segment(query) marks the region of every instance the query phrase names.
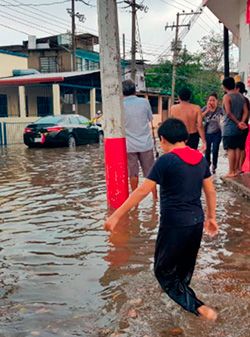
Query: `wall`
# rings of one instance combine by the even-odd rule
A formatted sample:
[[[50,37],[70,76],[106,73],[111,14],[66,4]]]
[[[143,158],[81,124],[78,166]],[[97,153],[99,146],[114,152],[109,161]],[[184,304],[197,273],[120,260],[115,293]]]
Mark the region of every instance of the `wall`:
[[[23,131],[26,126],[31,123],[38,119],[36,118],[38,117],[28,118],[13,117],[11,118],[0,118],[0,145],[5,145],[18,144],[23,143]]]
[[[246,1],[240,0],[240,5],[239,3],[240,9],[240,54],[239,69],[239,73],[242,74],[243,72],[243,76],[241,76],[241,78],[245,83],[248,88],[249,92],[250,90],[250,56],[249,58],[250,52],[250,25],[246,24],[245,20],[246,18]]]
[[[37,116],[37,96],[50,97],[52,96],[52,90],[51,86],[47,85],[49,86],[42,86],[44,87],[38,86],[40,87],[33,87],[35,86],[30,87],[26,86],[25,91],[28,98],[28,108],[27,106],[28,115],[29,117],[36,116]]]
[[[19,116],[18,89],[17,87],[1,87],[0,85],[0,94],[2,94],[7,95],[8,111],[8,116],[10,117],[14,117],[14,116],[18,117]]]
[[[12,76],[12,70],[15,69],[27,69],[28,63],[28,59],[25,57],[17,56],[6,54],[0,52],[0,77],[5,77]]]

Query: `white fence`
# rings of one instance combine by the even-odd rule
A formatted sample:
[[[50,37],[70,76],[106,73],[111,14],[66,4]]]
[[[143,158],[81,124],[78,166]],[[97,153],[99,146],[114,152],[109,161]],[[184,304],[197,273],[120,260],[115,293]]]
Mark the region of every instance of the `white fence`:
[[[23,132],[25,127],[30,123],[38,119],[35,117],[33,118],[20,118],[10,119],[12,118],[6,119],[8,118],[0,119],[0,145],[4,145],[19,144],[23,143]]]

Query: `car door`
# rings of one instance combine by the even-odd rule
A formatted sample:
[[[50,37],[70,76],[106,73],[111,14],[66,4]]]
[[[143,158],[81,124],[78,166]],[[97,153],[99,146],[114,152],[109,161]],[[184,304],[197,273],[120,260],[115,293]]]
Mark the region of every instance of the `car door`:
[[[72,129],[72,133],[74,137],[75,137],[78,144],[83,144],[83,137],[82,135],[80,122],[77,116],[71,115],[69,118],[71,125]]]
[[[81,132],[83,139],[83,144],[86,144],[95,143],[99,141],[99,137],[98,130],[96,127],[91,125],[91,121],[87,118],[83,116],[78,115],[77,118],[79,119],[81,127]]]

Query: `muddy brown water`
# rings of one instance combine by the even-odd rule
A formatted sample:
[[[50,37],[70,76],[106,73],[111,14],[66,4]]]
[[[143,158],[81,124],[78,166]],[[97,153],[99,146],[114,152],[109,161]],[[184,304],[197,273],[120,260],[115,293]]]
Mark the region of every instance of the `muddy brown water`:
[[[158,203],[154,206],[150,196],[121,223],[119,234],[109,236],[103,229],[103,221],[107,215],[103,154],[103,146],[95,145],[79,147],[75,150],[63,149],[27,149],[21,145],[0,149],[0,337],[63,336],[101,337],[105,336],[142,337],[182,336],[189,337],[250,337],[249,254],[250,214],[248,201],[229,190],[223,185],[219,177],[226,168],[224,158],[220,157],[220,169],[215,180],[218,193],[218,215],[220,230],[218,237],[212,240],[204,236],[193,280],[193,287],[202,299],[218,309],[219,318],[216,324],[205,322],[183,311],[162,293],[152,273],[154,245],[157,231],[158,212]]]

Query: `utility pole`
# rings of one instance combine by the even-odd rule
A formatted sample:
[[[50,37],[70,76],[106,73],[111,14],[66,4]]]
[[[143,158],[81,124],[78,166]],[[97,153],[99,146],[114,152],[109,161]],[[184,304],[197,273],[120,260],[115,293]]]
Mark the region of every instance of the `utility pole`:
[[[171,50],[173,51],[173,60],[172,79],[171,100],[171,105],[175,104],[174,103],[176,80],[177,59],[180,51],[182,48],[182,42],[179,38],[179,28],[182,27],[188,27],[188,29],[190,29],[191,23],[185,24],[181,24],[179,23],[180,19],[180,16],[185,16],[190,15],[201,14],[201,12],[202,11],[198,12],[191,11],[190,13],[182,12],[184,13],[177,13],[176,16],[176,24],[173,23],[170,27],[168,24],[164,27],[166,31],[169,27],[173,30],[175,27],[175,38],[172,42]]]
[[[128,198],[128,181],[127,162],[126,143],[124,123],[124,115],[123,100],[121,78],[120,53],[119,42],[119,35],[116,0],[97,0],[98,22],[100,45],[101,76],[102,100],[104,119],[104,133],[105,137],[104,141],[105,163],[107,194],[107,202],[109,207],[113,208],[117,208]]]
[[[72,41],[72,71],[75,71],[76,69],[76,48],[75,31],[75,0],[71,0],[71,19]]]
[[[126,56],[125,51],[125,36],[124,32],[122,36],[123,48],[123,59],[124,61]]]
[[[229,32],[226,26],[224,26],[223,34],[224,36],[224,78],[229,77],[230,73],[229,60]]]
[[[75,71],[76,69],[76,29],[75,20],[76,16],[78,18],[80,22],[85,22],[86,18],[85,15],[81,14],[78,11],[76,14],[75,9],[75,1],[79,1],[85,4],[85,5],[89,5],[83,0],[71,0],[71,8],[67,8],[67,11],[68,13],[71,17],[71,50],[72,58],[71,67],[71,71]]]
[[[136,45],[136,14],[137,10],[140,10],[145,12],[145,14],[148,10],[148,7],[143,5],[140,5],[136,3],[136,0],[124,0],[124,3],[126,3],[131,7],[132,11],[132,20],[131,39],[131,78],[134,82],[135,81],[136,73],[136,54],[137,50]]]

